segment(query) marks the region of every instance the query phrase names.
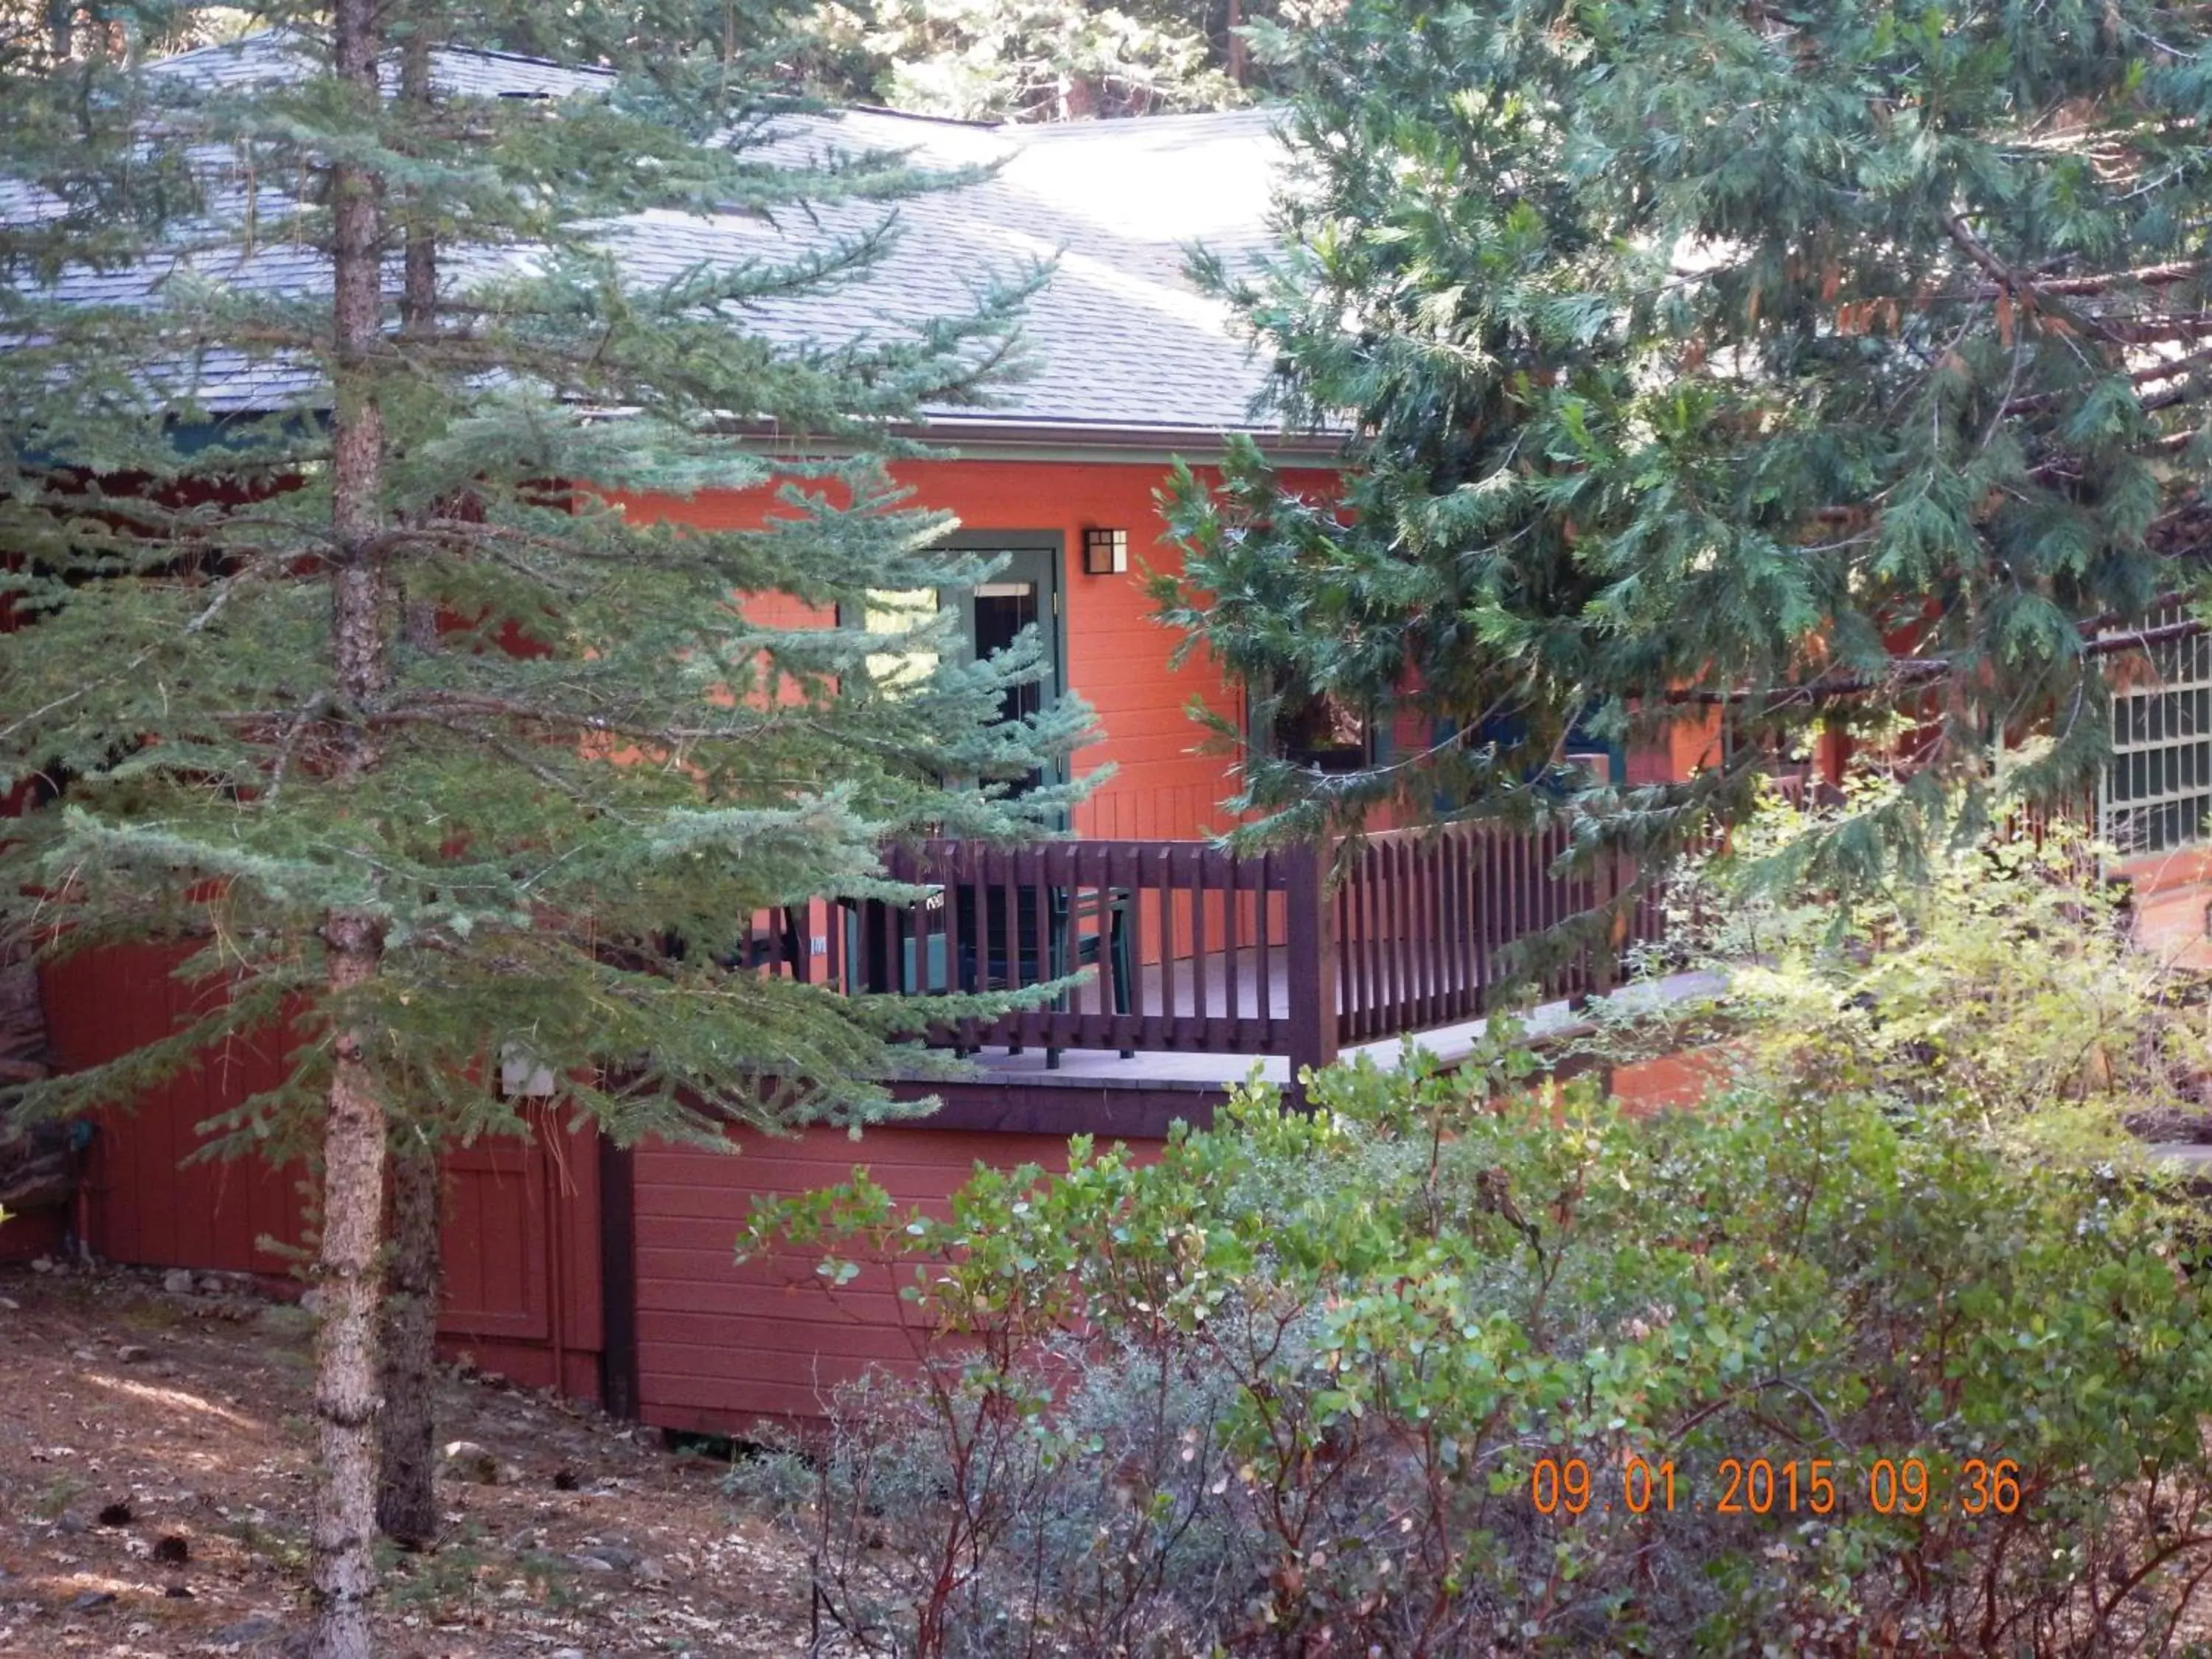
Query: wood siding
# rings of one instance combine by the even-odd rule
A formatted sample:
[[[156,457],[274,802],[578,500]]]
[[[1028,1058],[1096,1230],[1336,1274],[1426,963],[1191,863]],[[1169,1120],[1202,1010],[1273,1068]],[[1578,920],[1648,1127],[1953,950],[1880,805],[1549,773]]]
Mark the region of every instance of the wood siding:
[[[597,1397],[602,1331],[598,1165],[594,1138],[548,1124],[535,1142],[485,1141],[449,1158],[444,1241],[447,1283],[441,1344],[526,1385],[559,1385],[579,1397]],[[258,1273],[279,1286],[291,1282],[292,1249],[307,1242],[312,1194],[302,1166],[275,1170],[259,1160],[198,1158],[213,1119],[282,1079],[284,1058],[275,1041],[236,1040],[209,1053],[203,1063],[98,1117],[84,1193],[86,1241],[97,1256],[125,1264]],[[150,947],[114,947],[84,953],[45,969],[45,1002],[56,1068],[82,1070],[167,1034],[190,1010],[195,992],[171,975],[180,952]]]
[[[741,1135],[736,1154],[650,1144],[635,1153],[635,1236],[639,1414],[643,1422],[666,1428],[744,1435],[763,1419],[799,1422],[822,1418],[832,1390],[873,1366],[910,1367],[917,1351],[908,1306],[896,1293],[905,1274],[871,1263],[849,1285],[832,1290],[816,1271],[818,1256],[791,1250],[739,1266],[733,1257],[754,1195],[799,1193],[844,1181],[862,1166],[899,1201],[940,1212],[977,1164],[1065,1168],[1065,1136],[886,1127],[870,1130],[856,1143],[841,1131],[817,1128],[791,1139]]]
[[[280,1274],[290,1269],[287,1256],[263,1247],[264,1239],[295,1249],[305,1240],[305,1171],[296,1164],[277,1171],[258,1161],[193,1159],[208,1138],[201,1126],[283,1077],[282,1058],[275,1044],[238,1041],[210,1052],[200,1066],[179,1073],[128,1106],[118,1104],[100,1115],[91,1151],[85,1206],[89,1244],[99,1255],[125,1263]],[[48,1035],[57,1071],[82,1070],[168,1034],[192,1010],[193,993],[171,974],[182,953],[149,946],[121,946],[86,952],[45,969]]]

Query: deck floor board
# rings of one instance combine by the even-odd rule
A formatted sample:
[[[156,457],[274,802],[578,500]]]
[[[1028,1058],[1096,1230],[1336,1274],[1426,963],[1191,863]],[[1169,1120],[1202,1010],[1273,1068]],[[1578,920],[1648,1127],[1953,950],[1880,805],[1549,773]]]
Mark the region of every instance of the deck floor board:
[[[1017,1054],[993,1047],[970,1057],[978,1082],[1028,1086],[1181,1088],[1212,1092],[1243,1081],[1256,1069],[1262,1080],[1282,1085],[1291,1081],[1286,1056],[1190,1053],[1141,1049],[1126,1060],[1114,1050],[1063,1049],[1056,1068],[1048,1068],[1044,1050],[1031,1046]],[[1402,1037],[1394,1036],[1344,1048],[1342,1058],[1370,1057],[1384,1070],[1399,1066],[1408,1043],[1426,1050],[1448,1065],[1464,1060],[1481,1037],[1486,1022],[1478,1019],[1449,1024]],[[1717,972],[1676,974],[1627,987],[1613,994],[1622,1000],[1649,999],[1668,1003],[1692,1001],[1717,994],[1726,982]],[[1564,1000],[1540,1005],[1527,1013],[1532,1039],[1562,1041],[1584,1023]],[[1176,974],[1178,1005],[1185,1003],[1191,978],[1185,963]],[[1225,969],[1215,956],[1206,971],[1225,988]]]

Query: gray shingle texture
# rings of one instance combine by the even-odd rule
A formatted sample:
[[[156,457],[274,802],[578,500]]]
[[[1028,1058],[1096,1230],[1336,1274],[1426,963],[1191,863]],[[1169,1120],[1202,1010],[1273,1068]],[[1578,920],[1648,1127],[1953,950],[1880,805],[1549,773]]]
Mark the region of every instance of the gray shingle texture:
[[[1027,376],[996,392],[989,419],[1068,431],[1115,428],[1211,433],[1267,428],[1250,413],[1266,376],[1220,303],[1199,293],[1183,274],[1187,249],[1201,244],[1237,264],[1266,247],[1271,185],[1283,155],[1268,113],[1259,110],[1045,126],[988,127],[858,109],[834,115],[779,116],[765,134],[765,155],[791,161],[891,150],[930,170],[993,167],[988,177],[888,204],[829,200],[801,214],[642,215],[610,228],[609,239],[632,281],[653,285],[702,264],[777,264],[856,235],[889,217],[896,233],[888,252],[866,273],[823,291],[748,305],[747,325],[775,343],[793,348],[905,336],[924,319],[966,311],[981,289],[1049,263],[1052,274],[1027,307],[1023,332]],[[256,188],[257,240],[246,250],[231,241],[129,271],[71,273],[64,293],[82,301],[131,303],[186,267],[204,279],[265,294],[318,292],[328,281],[320,255],[285,239],[289,203],[264,183]],[[460,95],[562,96],[592,93],[604,77],[506,54],[447,51],[436,61],[437,79]],[[313,396],[314,368],[217,353],[192,367],[197,398],[211,410],[268,408]],[[158,67],[207,85],[230,86],[294,73],[285,38],[274,33],[179,55]],[[0,201],[0,212],[23,210],[21,196]],[[222,216],[243,205],[233,191]]]

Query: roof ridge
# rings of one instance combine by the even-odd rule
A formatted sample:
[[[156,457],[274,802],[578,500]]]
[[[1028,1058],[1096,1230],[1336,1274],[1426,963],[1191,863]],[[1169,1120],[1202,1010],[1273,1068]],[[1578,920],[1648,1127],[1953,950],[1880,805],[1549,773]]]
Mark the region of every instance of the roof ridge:
[[[249,48],[279,42],[300,32],[289,25],[271,25],[227,40],[207,41],[145,60],[148,67],[179,63],[188,59],[221,54],[234,54]]]
[[[283,42],[306,33],[293,24],[274,24],[244,33],[229,40],[209,41],[163,55],[149,62],[157,64],[173,64],[197,58],[233,53]],[[565,63],[536,55],[489,46],[446,43],[434,50],[458,56],[501,61],[540,69],[586,75],[611,76],[615,72],[603,65]]]
[[[900,109],[883,104],[856,102],[846,104],[824,103],[815,112],[794,111],[787,113],[836,116],[853,113],[997,136],[1018,145],[1089,138],[1111,131],[1116,135],[1169,126],[1225,123],[1254,117],[1272,117],[1278,106],[1260,103],[1215,110],[1191,110],[1046,122],[988,120]],[[446,44],[436,50],[450,56],[596,78],[612,78],[617,72],[604,65],[566,63],[541,56],[483,46]],[[295,26],[276,23],[224,41],[210,41],[153,60],[162,65],[219,55],[229,55],[280,44],[301,32]]]
[[[1001,124],[999,130],[1023,142],[1085,137],[1108,131],[1119,132],[1153,130],[1164,126],[1195,126],[1275,118],[1283,106],[1276,104],[1255,104],[1231,108],[1094,118],[1066,121]]]
[[[566,63],[534,55],[483,46],[447,44],[439,47],[437,51],[460,56],[497,60],[566,73],[611,76],[617,72],[603,65]]]
[[[824,112],[837,113],[850,112],[884,116],[902,120],[920,122],[984,132],[1005,132],[1008,127],[1008,123],[921,112],[902,110],[886,105],[858,102],[848,104],[825,104],[821,106]]]

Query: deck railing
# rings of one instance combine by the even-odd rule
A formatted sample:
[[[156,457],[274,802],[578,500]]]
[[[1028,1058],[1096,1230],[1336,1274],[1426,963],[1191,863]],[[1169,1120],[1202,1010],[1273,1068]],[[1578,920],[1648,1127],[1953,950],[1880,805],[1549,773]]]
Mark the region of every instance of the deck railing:
[[[1202,842],[1082,840],[1006,848],[946,840],[890,849],[885,861],[892,878],[937,889],[931,898],[902,907],[862,907],[861,989],[1022,990],[1089,968],[1092,977],[1053,1006],[1027,1010],[989,1023],[969,1021],[939,1036],[959,1047],[997,1045],[1253,1054],[1287,1052],[1296,1012],[1314,1004],[1322,945],[1311,915],[1319,878],[1314,854],[1295,849],[1242,858]]]
[[[1551,868],[1568,848],[1565,829],[1516,836],[1466,823],[1371,834],[1356,850],[1334,895],[1335,934],[1340,966],[1340,1037],[1346,1042],[1363,1042],[1475,1018],[1487,1012],[1509,947],[1587,914],[1613,896],[1608,883],[1594,874],[1553,875]],[[1611,957],[1584,946],[1546,972],[1540,984],[1552,995],[1583,995],[1610,983]]]
[[[957,1048],[1036,1047],[1052,1062],[1064,1048],[1286,1055],[1295,1066],[1327,1063],[1342,1047],[1480,1018],[1495,1004],[1518,945],[1608,904],[1626,888],[1620,865],[1565,875],[1553,872],[1567,847],[1564,828],[1528,835],[1463,823],[1379,833],[1364,839],[1332,888],[1325,854],[1308,847],[1242,855],[1198,842],[1079,840],[1011,847],[938,840],[887,849],[886,873],[921,890],[906,902],[865,902],[771,913],[756,930],[756,956],[769,970],[822,979],[850,994],[1015,991],[1088,974],[1053,1003],[934,1030],[932,1041]],[[1656,930],[1657,905],[1642,896],[1568,956],[1547,966],[1540,985],[1550,997],[1601,992],[1613,981],[1620,949]]]

